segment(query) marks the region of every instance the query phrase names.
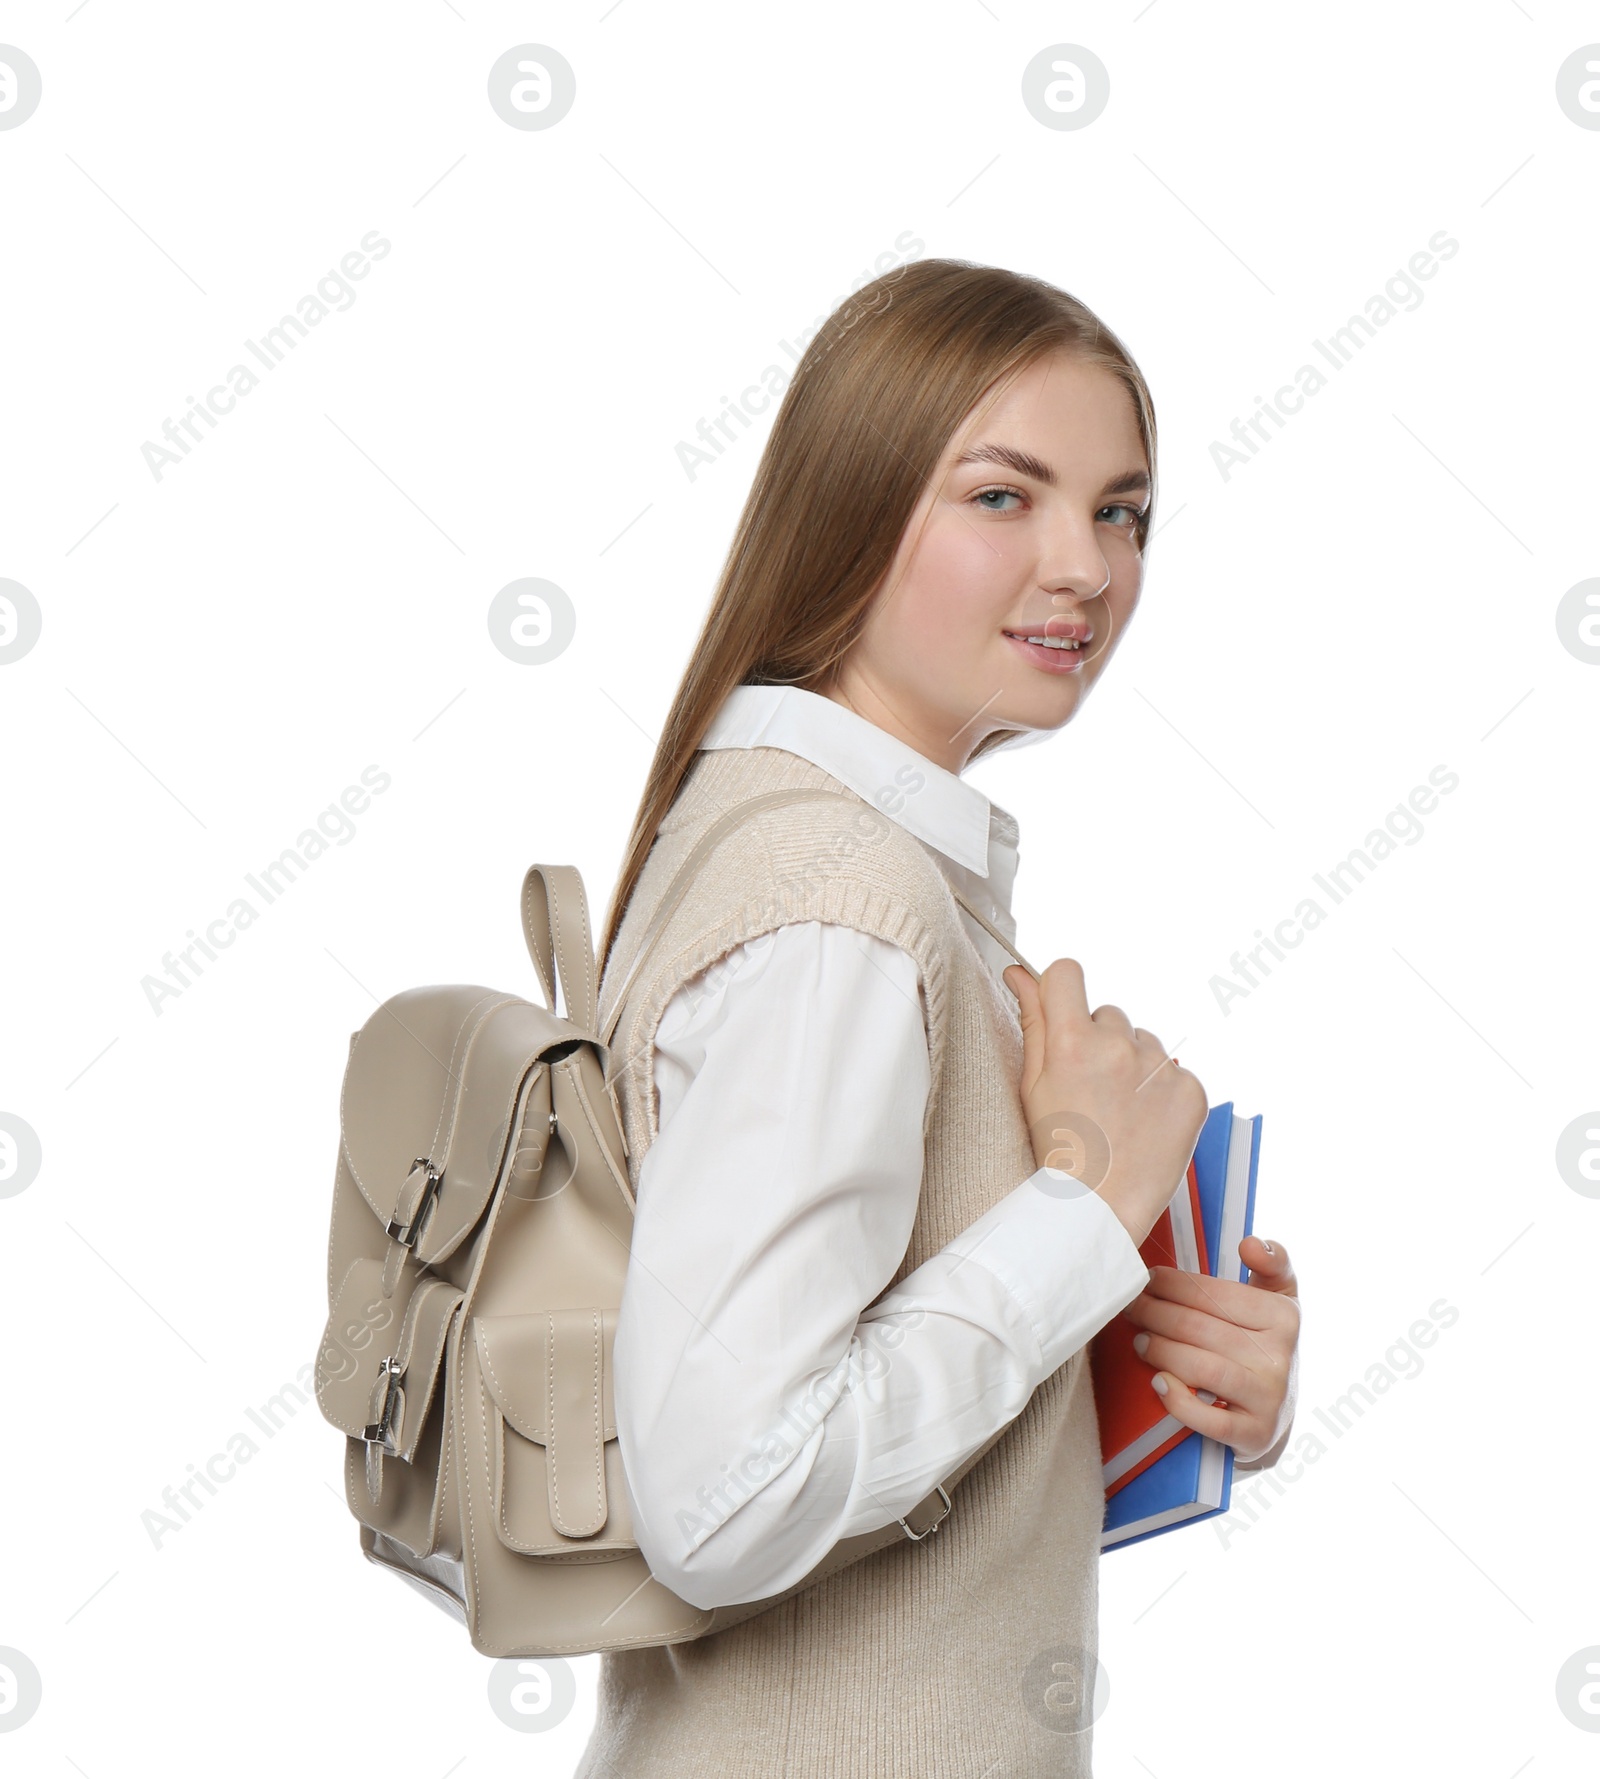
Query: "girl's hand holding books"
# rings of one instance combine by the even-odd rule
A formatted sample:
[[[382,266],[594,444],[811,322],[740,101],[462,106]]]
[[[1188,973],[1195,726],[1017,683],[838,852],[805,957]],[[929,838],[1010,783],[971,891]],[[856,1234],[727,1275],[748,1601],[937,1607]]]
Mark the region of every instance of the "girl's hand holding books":
[[[1239,1460],[1252,1464],[1286,1437],[1294,1416],[1300,1311],[1296,1278],[1285,1248],[1250,1234],[1239,1243],[1239,1255],[1252,1270],[1248,1283],[1200,1275],[1161,1265],[1150,1268],[1150,1285],[1120,1312],[1145,1330],[1133,1343],[1156,1372],[1152,1380],[1169,1413],[1200,1434],[1231,1446]]]

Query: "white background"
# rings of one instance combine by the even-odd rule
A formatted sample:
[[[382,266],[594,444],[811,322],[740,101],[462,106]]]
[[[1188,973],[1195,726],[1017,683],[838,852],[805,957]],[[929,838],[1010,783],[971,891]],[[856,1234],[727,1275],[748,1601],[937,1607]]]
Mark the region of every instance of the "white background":
[[[480,982],[537,996],[515,909],[529,861],[573,862],[604,905],[656,737],[714,583],[772,412],[691,480],[675,450],[903,242],[1044,276],[1088,302],[1128,345],[1154,388],[1162,483],[1143,606],[1104,682],[1067,732],[973,770],[1021,822],[1020,945],[1036,966],[1063,952],[1240,1111],[1265,1113],[1257,1231],[1288,1244],[1305,1300],[1298,1449],[1253,1509],[1104,1559],[1097,1772],[1110,1778],[1427,1769],[1499,1779],[1591,1773],[1600,1744],[1558,1709],[1557,1671],[1600,1637],[1592,1308],[1600,1203],[1557,1171],[1558,1136],[1600,1104],[1592,1018],[1597,667],[1561,646],[1557,602],[1595,573],[1594,203],[1600,139],[1557,106],[1557,68],[1600,33],[1595,9],[1543,0],[1458,6],[861,5],[180,4],[0,5],[0,34],[42,70],[38,112],[0,137],[1,569],[39,602],[40,643],[0,673],[4,872],[0,1109],[38,1132],[40,1175],[0,1207],[4,1555],[0,1636],[43,1674],[43,1706],[0,1750],[13,1774],[363,1772],[568,1775],[588,1734],[598,1657],[577,1661],[578,1704],[558,1728],[519,1735],[488,1709],[488,1662],[444,1616],[362,1561],[340,1490],[341,1438],[308,1403],[159,1547],[142,1520],[312,1359],[324,1319],[326,1230],[346,1040],[386,995],[422,982]],[[159,481],[140,451],[373,229],[393,244],[355,294]],[[330,851],[158,1015],[141,985],[373,764],[393,781]],[[1224,478],[1211,450],[1442,229],[1460,250],[1253,459]],[[1460,783],[1258,989],[1220,1010],[1212,983],[1442,764]],[[572,646],[548,666],[517,666],[490,645],[487,603],[520,576],[558,582],[579,614]],[[548,131],[508,128],[486,101],[490,65],[521,43],[553,45],[576,69],[577,103]],[[1110,104],[1083,130],[1046,129],[1020,100],[1027,62],[1063,40],[1089,46],[1110,69]],[[1395,1379],[1342,1433],[1317,1418],[1359,1381]],[[1395,1345],[1442,1298],[1459,1314],[1426,1354]]]

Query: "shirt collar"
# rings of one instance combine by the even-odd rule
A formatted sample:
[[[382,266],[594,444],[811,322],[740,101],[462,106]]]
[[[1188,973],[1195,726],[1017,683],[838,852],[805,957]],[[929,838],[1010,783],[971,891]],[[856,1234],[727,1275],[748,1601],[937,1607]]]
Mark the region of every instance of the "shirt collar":
[[[790,752],[822,768],[915,836],[982,878],[996,877],[992,887],[1007,903],[1016,862],[1017,824],[1014,817],[978,789],[855,712],[827,696],[793,685],[745,685],[732,689],[699,745],[703,749],[768,746]]]

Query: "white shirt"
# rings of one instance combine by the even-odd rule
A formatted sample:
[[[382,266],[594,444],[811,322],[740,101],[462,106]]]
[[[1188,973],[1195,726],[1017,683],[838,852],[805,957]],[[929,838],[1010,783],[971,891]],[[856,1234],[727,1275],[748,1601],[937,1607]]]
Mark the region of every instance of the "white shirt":
[[[1059,1177],[1038,1169],[945,1248],[885,1292],[906,1251],[919,1202],[929,1067],[917,965],[899,946],[845,926],[806,920],[751,939],[682,987],[663,1012],[651,1060],[659,1102],[658,1134],[641,1165],[629,1265],[615,1339],[614,1404],[637,1541],[657,1579],[700,1608],[764,1598],[803,1578],[841,1538],[891,1524],[1024,1408],[1033,1391],[1145,1287],[1150,1276],[1128,1232],[1099,1195],[1061,1196]],[[793,686],[739,686],[726,701],[701,746],[777,746],[816,763],[915,835],[966,897],[1014,938],[1010,899],[1017,859],[1015,820],[973,787],[834,700]],[[1015,960],[962,911],[962,918],[997,975]]]

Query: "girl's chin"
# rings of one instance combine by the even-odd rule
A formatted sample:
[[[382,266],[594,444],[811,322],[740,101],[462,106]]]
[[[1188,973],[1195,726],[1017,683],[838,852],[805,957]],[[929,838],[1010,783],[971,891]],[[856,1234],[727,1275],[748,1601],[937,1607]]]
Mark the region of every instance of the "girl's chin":
[[[1008,695],[993,702],[984,713],[986,721],[999,727],[1011,727],[1026,732],[1028,740],[1043,739],[1063,728],[1076,715],[1086,684],[1075,675],[1062,681],[1008,689]],[[1018,738],[1012,745],[1023,746],[1027,741]]]

